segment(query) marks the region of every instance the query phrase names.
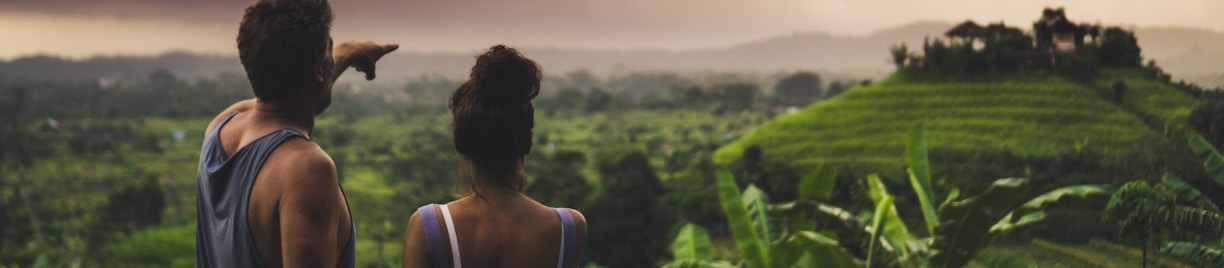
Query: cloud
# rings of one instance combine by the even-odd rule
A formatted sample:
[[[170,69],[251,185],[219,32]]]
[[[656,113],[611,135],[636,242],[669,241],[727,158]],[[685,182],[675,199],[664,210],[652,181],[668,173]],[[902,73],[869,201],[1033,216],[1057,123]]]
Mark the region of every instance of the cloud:
[[[1224,9],[1224,0],[1034,0],[1012,1],[950,0],[530,0],[332,0],[337,15],[333,35],[339,40],[357,39],[401,43],[404,50],[460,51],[476,50],[494,43],[506,43],[523,46],[610,49],[686,49],[723,47],[764,38],[815,30],[840,35],[864,35],[874,31],[922,20],[959,21],[971,19],[983,22],[1004,21],[1011,25],[1025,27],[1038,17],[1043,6],[1066,6],[1073,20],[1111,24],[1192,26],[1224,29],[1224,17],[1212,16],[1211,11]],[[125,35],[134,40],[151,38],[142,34],[166,38],[159,45],[175,41],[175,35],[192,34],[192,38],[221,40],[214,47],[226,47],[227,54],[242,10],[255,0],[0,0],[0,21],[13,20],[15,13],[87,24],[89,20],[114,21],[115,35]],[[161,32],[123,31],[125,25],[153,24],[182,25],[178,31],[167,27]],[[23,31],[68,31],[88,27],[53,23],[56,27],[33,25]],[[136,42],[131,46],[148,46]]]

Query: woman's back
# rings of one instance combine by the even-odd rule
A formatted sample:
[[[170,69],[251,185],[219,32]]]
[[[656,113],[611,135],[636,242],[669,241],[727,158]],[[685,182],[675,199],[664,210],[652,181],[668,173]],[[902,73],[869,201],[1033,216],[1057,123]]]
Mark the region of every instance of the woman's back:
[[[456,151],[462,156],[470,172],[459,178],[467,184],[470,191],[465,197],[442,206],[424,207],[411,217],[406,231],[403,261],[404,267],[433,267],[437,263],[446,263],[457,251],[459,262],[454,266],[483,267],[557,267],[562,260],[562,229],[569,229],[573,232],[572,261],[564,262],[573,268],[584,247],[586,238],[586,221],[580,213],[569,209],[558,211],[540,204],[521,193],[527,182],[523,166],[526,156],[531,150],[534,131],[534,108],[531,102],[539,93],[539,85],[542,75],[538,65],[512,48],[497,44],[479,56],[467,80],[452,92],[450,107],[453,118],[452,136]],[[572,218],[573,228],[563,228],[562,218]],[[430,254],[439,247],[446,253]],[[442,231],[428,232],[423,226]],[[422,223],[425,218],[435,221]]]
[[[561,252],[562,222],[555,209],[544,206],[525,196],[514,194],[505,194],[482,197],[470,196],[448,203],[447,206],[452,219],[461,262],[462,266],[475,267],[557,267]],[[578,248],[574,254],[580,254],[585,243],[586,223],[581,214],[574,210],[564,209],[573,217],[577,231]],[[417,239],[419,243],[424,243],[424,231],[419,222],[419,215],[414,215],[408,231],[418,235],[409,234],[407,239]],[[443,217],[436,218],[444,236],[449,230]],[[449,239],[445,239],[445,249],[453,248]],[[440,205],[431,207],[438,210],[436,215],[443,215]],[[416,267],[409,264],[409,259],[405,257],[405,267]],[[415,241],[405,241],[406,245]],[[449,254],[454,254],[449,250],[444,250]],[[413,254],[405,251],[405,256]]]

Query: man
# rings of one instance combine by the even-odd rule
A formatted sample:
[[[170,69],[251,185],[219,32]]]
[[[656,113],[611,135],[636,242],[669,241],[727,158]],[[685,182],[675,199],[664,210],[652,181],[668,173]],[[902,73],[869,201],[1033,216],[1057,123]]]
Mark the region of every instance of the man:
[[[330,105],[331,88],[336,78],[351,65],[365,74],[367,79],[374,79],[374,63],[384,55],[398,48],[396,44],[378,45],[371,42],[341,44],[333,49],[330,34],[332,11],[326,0],[261,0],[247,8],[241,23],[237,40],[240,58],[254,91],[255,99],[238,102],[220,113],[209,125],[202,150],[198,174],[196,267],[354,267],[354,230],[344,194],[339,185],[334,162],[311,138],[315,117]]]

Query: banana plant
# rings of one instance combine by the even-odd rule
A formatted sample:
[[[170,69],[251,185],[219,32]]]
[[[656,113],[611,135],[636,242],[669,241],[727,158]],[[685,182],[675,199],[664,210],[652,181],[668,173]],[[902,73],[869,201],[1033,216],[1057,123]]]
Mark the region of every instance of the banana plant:
[[[1189,199],[1193,200],[1196,206],[1179,205],[1175,204],[1167,206],[1146,206],[1154,214],[1158,214],[1158,219],[1166,225],[1195,230],[1200,235],[1207,233],[1219,235],[1224,232],[1224,217],[1219,208],[1219,204],[1214,203],[1197,190],[1173,176],[1166,176],[1162,179],[1180,193],[1189,195]],[[1159,249],[1163,252],[1180,257],[1206,267],[1224,267],[1224,237],[1217,238],[1216,244],[1204,244],[1187,241],[1176,241],[1166,243]],[[1203,167],[1216,183],[1224,185],[1224,157],[1208,142],[1199,135],[1194,135],[1189,140],[1189,145],[1194,153],[1204,160]],[[1116,201],[1111,198],[1110,206]]]
[[[711,241],[707,232],[702,228],[696,225],[689,223],[682,227],[671,245],[671,250],[674,257],[673,261],[663,266],[667,268],[702,268],[735,267],[728,262],[713,259]]]
[[[1060,188],[1038,196],[1018,206],[1012,206],[1029,191],[1027,179],[1018,178],[1000,179],[988,184],[971,186],[963,190],[951,189],[943,203],[936,210],[930,178],[923,127],[921,123],[911,129],[906,140],[906,158],[910,185],[919,200],[919,206],[923,213],[923,223],[931,237],[918,237],[907,228],[894,203],[895,199],[876,174],[867,176],[868,194],[875,204],[872,220],[864,222],[854,218],[850,212],[824,203],[832,193],[836,175],[832,168],[822,165],[812,174],[800,180],[797,201],[769,206],[771,214],[782,218],[783,230],[769,227],[767,222],[753,217],[748,205],[765,199],[750,193],[756,187],[750,186],[741,195],[729,171],[718,171],[718,187],[722,204],[741,254],[743,266],[752,267],[857,267],[881,264],[905,267],[963,267],[996,238],[1018,227],[1039,221],[1044,217],[1043,208],[1067,196],[1084,196],[1106,193],[1108,189],[1101,185],[1083,185]],[[835,239],[830,234],[844,240],[867,241],[866,253],[859,255],[855,244]],[[779,238],[772,241],[762,232],[777,232]]]

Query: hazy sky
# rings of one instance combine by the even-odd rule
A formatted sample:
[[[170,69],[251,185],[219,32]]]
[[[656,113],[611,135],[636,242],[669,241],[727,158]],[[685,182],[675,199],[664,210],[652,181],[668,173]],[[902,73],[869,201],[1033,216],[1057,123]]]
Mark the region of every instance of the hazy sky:
[[[474,51],[499,42],[518,46],[605,49],[666,49],[675,50],[723,47],[758,39],[807,31],[821,31],[839,35],[864,35],[877,30],[923,20],[954,21],[973,19],[980,23],[999,21],[1028,28],[1046,6],[1065,6],[1071,20],[1116,25],[1158,26],[1186,26],[1224,30],[1224,0],[1007,0],[575,0],[331,0],[337,15],[333,35],[337,41],[358,39],[400,43],[404,51]],[[0,61],[37,53],[75,57],[122,54],[156,54],[171,50],[226,54],[236,54],[234,37],[243,9],[255,0],[0,0]]]

